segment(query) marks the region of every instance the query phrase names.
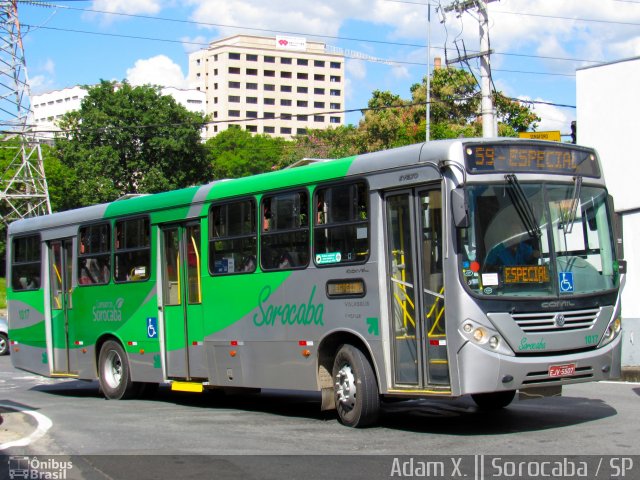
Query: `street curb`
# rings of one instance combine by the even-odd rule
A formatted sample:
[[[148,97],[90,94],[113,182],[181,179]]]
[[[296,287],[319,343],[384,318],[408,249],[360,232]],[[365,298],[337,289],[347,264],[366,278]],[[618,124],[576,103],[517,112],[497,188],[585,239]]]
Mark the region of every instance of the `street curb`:
[[[622,367],[622,373],[621,380],[629,382],[640,382],[640,366],[630,366],[628,367]]]

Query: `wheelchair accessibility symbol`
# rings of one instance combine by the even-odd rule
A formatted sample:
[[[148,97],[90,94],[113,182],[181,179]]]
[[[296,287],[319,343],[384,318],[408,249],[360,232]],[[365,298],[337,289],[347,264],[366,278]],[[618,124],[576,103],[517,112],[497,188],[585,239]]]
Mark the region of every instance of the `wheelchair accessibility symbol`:
[[[559,284],[561,293],[569,293],[574,291],[574,283],[573,272],[560,272],[559,275]]]
[[[158,333],[157,332],[157,318],[153,317],[148,317],[147,320],[147,337],[150,338],[157,338]]]

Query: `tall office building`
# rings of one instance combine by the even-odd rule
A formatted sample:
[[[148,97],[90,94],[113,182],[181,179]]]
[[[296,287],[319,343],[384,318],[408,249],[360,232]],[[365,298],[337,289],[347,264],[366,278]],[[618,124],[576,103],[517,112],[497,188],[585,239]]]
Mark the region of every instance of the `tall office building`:
[[[206,92],[206,111],[211,120],[206,135],[211,137],[233,125],[254,133],[262,133],[288,138],[294,135],[305,133],[307,129],[323,129],[344,124],[344,56],[334,53],[327,53],[324,43],[307,41],[299,37],[262,37],[238,35],[210,43],[208,48],[189,55],[189,79],[191,87]]]

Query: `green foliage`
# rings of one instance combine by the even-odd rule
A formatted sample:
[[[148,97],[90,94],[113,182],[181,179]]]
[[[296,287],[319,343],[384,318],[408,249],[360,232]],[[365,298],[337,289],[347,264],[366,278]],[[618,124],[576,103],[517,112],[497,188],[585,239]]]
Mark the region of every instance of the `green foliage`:
[[[202,115],[190,112],[169,96],[162,96],[157,87],[145,86],[133,87],[126,82],[120,83],[102,81],[98,86],[87,87],[88,95],[83,99],[80,110],[67,113],[60,122],[63,133],[55,141],[55,155],[60,163],[50,162],[48,167],[53,177],[49,187],[54,189],[56,207],[67,208],[111,201],[125,194],[160,192],[210,181],[213,173],[199,135],[205,119]]]
[[[6,279],[4,278],[0,278],[0,309],[3,309],[7,307],[6,298]]]
[[[267,135],[253,135],[248,131],[237,128],[228,128],[207,141],[205,146],[209,160],[213,168],[214,178],[237,178],[267,172],[278,168],[288,142],[281,138],[273,138]]]

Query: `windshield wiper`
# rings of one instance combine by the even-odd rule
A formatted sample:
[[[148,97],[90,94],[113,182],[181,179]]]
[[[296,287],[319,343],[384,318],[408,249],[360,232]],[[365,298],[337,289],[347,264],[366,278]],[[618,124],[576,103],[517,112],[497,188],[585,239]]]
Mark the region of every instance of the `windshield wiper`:
[[[505,179],[511,188],[508,189],[510,198],[528,233],[531,238],[536,238],[541,237],[542,233],[532,207],[524,192],[521,187],[517,178],[514,174],[505,174]]]
[[[576,216],[580,198],[580,194],[582,182],[582,176],[576,176],[574,180],[574,188],[569,208],[563,216],[565,216],[565,222],[561,225],[566,234],[570,234],[572,230]]]

